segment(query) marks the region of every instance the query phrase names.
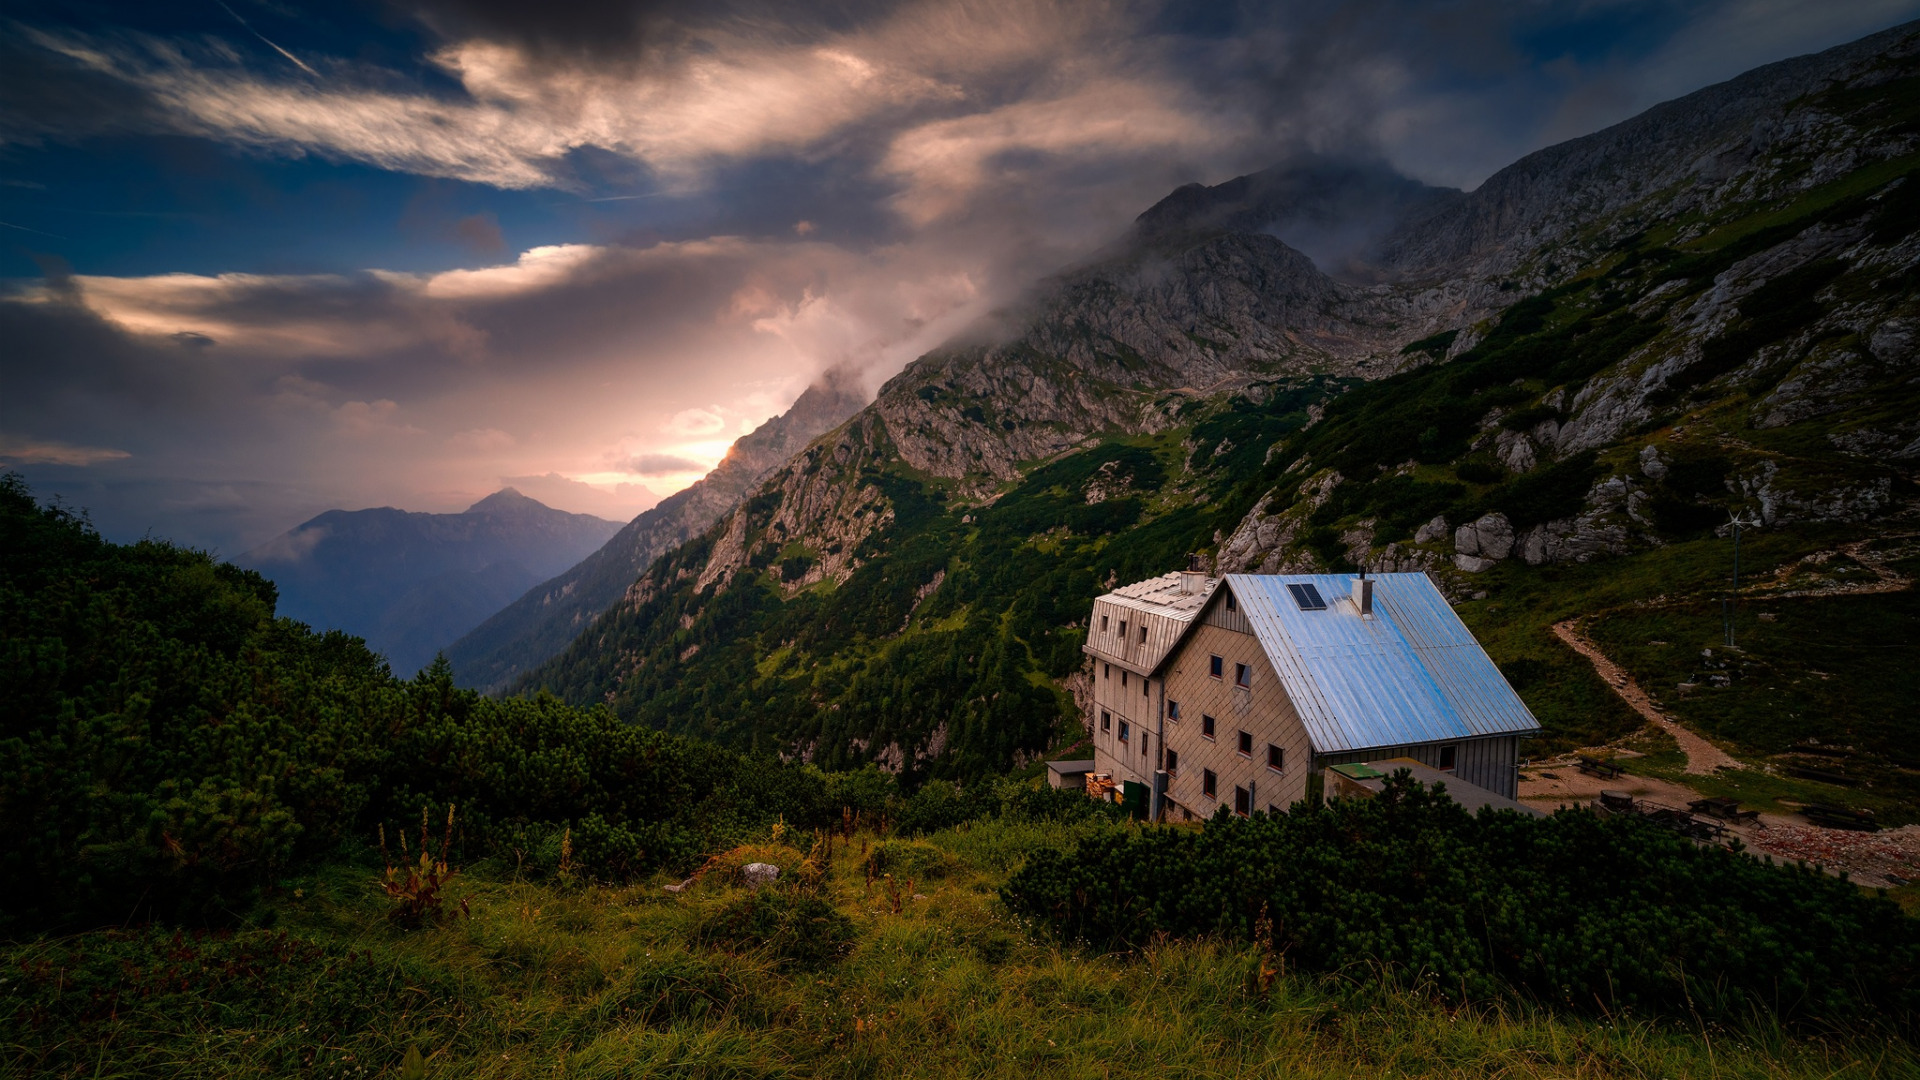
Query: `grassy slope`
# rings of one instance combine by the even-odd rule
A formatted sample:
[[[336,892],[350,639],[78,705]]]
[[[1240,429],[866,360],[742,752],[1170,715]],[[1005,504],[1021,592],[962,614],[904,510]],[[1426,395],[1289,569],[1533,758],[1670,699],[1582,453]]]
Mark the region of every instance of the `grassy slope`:
[[[279,927],[217,940],[139,929],[9,945],[0,956],[0,1073],[15,1075],[177,1075],[366,1077],[394,1074],[409,1045],[428,1053],[428,1076],[973,1076],[1608,1077],[1897,1077],[1920,1070],[1913,1048],[1851,1037],[1791,1038],[1773,1029],[1692,1031],[1683,1026],[1554,1017],[1520,1006],[1447,1010],[1416,994],[1381,989],[1368,972],[1316,982],[1282,972],[1266,992],[1256,989],[1257,954],[1210,942],[1160,945],[1131,955],[1097,956],[1030,936],[1005,916],[992,895],[1011,867],[1037,848],[1065,848],[1087,831],[1129,826],[994,823],[974,823],[889,849],[901,876],[916,879],[894,914],[884,880],[870,888],[863,870],[870,835],[839,844],[823,891],[855,932],[845,959],[816,970],[784,965],[771,951],[697,946],[701,923],[745,893],[717,871],[681,897],[662,892],[659,881],[622,888],[526,883],[486,866],[454,882],[473,918],[413,932],[390,925],[369,868],[345,866],[293,883],[278,905]],[[800,850],[766,843],[734,857],[766,859],[795,868]]]

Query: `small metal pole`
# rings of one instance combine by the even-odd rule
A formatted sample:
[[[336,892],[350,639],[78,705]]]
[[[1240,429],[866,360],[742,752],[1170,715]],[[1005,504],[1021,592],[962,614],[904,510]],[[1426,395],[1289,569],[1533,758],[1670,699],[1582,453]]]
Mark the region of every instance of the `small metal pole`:
[[[1732,530],[1734,543],[1734,555],[1731,591],[1723,602],[1724,643],[1727,648],[1734,648],[1736,641],[1733,616],[1737,600],[1739,571],[1740,539],[1742,527],[1748,524],[1759,524],[1745,522],[1739,514],[1730,515],[1730,525]]]
[[[1733,604],[1737,606],[1741,527],[1741,521],[1737,517],[1734,522],[1734,554],[1731,597]],[[1731,617],[1728,621],[1728,632],[1727,645],[1732,648],[1735,644],[1735,631]]]

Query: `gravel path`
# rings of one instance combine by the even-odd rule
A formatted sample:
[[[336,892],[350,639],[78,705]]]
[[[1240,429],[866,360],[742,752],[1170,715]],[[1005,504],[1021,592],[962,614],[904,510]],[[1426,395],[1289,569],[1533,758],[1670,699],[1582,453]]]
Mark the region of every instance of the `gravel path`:
[[[1719,768],[1741,768],[1741,763],[1700,735],[1681,725],[1661,711],[1631,676],[1605,656],[1580,630],[1578,617],[1553,625],[1555,635],[1591,663],[1602,678],[1626,703],[1656,727],[1672,735],[1688,759],[1685,772],[1689,774],[1708,774]]]

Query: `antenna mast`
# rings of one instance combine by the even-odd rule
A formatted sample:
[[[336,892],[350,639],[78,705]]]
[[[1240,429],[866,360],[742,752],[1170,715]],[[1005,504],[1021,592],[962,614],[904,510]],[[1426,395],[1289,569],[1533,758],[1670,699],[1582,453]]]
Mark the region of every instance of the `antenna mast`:
[[[1739,511],[1730,513],[1729,523],[1734,541],[1734,554],[1731,589],[1723,603],[1723,617],[1724,645],[1729,648],[1736,647],[1735,633],[1733,616],[1738,594],[1740,535],[1743,527],[1757,527],[1762,523],[1758,520],[1748,521],[1743,519]]]

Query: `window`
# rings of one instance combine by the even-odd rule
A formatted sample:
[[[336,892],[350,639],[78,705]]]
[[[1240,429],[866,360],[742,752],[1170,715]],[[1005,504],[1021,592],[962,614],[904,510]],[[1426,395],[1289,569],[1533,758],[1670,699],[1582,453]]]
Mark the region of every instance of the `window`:
[[[1235,786],[1234,807],[1235,813],[1241,816],[1249,816],[1251,811],[1251,794],[1246,787]]]
[[[1120,679],[1122,687],[1128,686],[1128,672],[1123,667],[1123,670]]]
[[[1170,699],[1167,703],[1167,714],[1169,719],[1177,722],[1180,718],[1179,703]]]
[[[1109,663],[1103,663],[1103,678],[1111,679],[1111,667]]]
[[[1284,772],[1284,748],[1274,744],[1267,744],[1267,767],[1276,772]]]
[[[1213,770],[1203,770],[1202,777],[1202,790],[1204,795],[1209,798],[1216,797],[1217,778]]]
[[[1228,611],[1237,611],[1237,605],[1236,598],[1230,590],[1225,597],[1225,606]]]
[[[1221,678],[1223,673],[1223,658],[1217,655],[1212,655],[1210,658],[1210,676],[1214,678]]]
[[[1130,727],[1129,722],[1122,720],[1119,725],[1118,735],[1119,741],[1124,742],[1130,741]]]
[[[1203,714],[1202,719],[1202,733],[1204,737],[1210,740],[1214,739],[1215,735],[1215,719],[1209,715]]]
[[[1111,730],[1111,716],[1109,711],[1105,710],[1101,710],[1100,716],[1101,720],[1101,730],[1104,732]]]
[[[1251,733],[1243,730],[1238,732],[1237,745],[1238,753],[1246,757],[1251,757],[1253,746],[1253,737]]]
[[[1139,628],[1139,641],[1143,644],[1147,641],[1148,633],[1148,628],[1142,624]]]
[[[1108,632],[1109,628],[1109,616],[1103,614],[1100,618],[1100,632],[1104,634]]]
[[[1143,676],[1142,683],[1142,691],[1143,697],[1149,696],[1149,679]]]
[[[1125,620],[1121,620],[1118,625],[1118,629],[1119,635],[1123,642],[1126,638],[1128,625]]]
[[[1457,745],[1447,745],[1440,748],[1439,761],[1439,768],[1444,771],[1456,768],[1456,757]]]
[[[1236,663],[1235,668],[1235,685],[1242,688],[1249,688],[1251,681],[1251,669],[1249,665]]]
[[[1301,611],[1325,610],[1327,605],[1313,583],[1299,583],[1285,586]]]
[[[1169,749],[1165,751],[1165,770],[1170,776],[1178,773],[1178,755],[1177,751]]]
[[[1143,732],[1142,738],[1141,753],[1143,760],[1151,758],[1151,747],[1152,737],[1150,733]]]

